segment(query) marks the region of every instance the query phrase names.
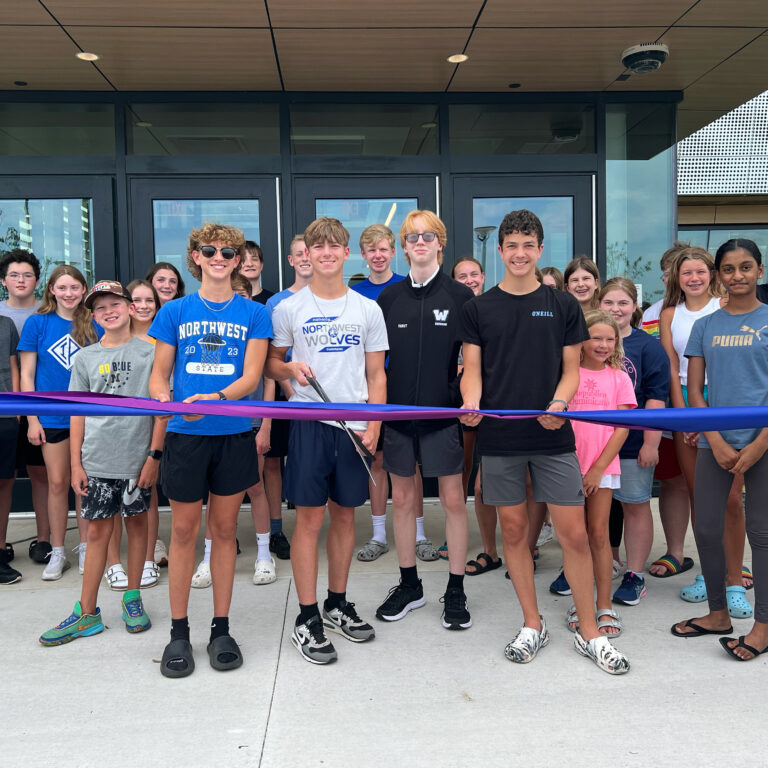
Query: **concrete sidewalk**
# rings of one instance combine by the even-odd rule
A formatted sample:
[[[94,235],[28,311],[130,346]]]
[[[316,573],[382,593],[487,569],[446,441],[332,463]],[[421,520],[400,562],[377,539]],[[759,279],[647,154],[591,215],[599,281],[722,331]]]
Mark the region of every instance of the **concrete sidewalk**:
[[[125,633],[120,616],[120,595],[103,586],[99,601],[108,631],[53,649],[38,645],[38,635],[67,616],[79,596],[80,578],[75,563],[59,582],[45,583],[20,542],[13,565],[25,575],[21,583],[1,589],[0,677],[4,693],[0,716],[3,763],[8,766],[265,766],[518,766],[649,766],[666,763],[700,766],[767,764],[768,730],[765,726],[765,686],[768,679],[768,654],[743,665],[728,658],[715,638],[677,639],[668,630],[675,621],[703,614],[705,607],[681,602],[677,591],[692,581],[697,570],[667,580],[647,578],[649,594],[638,606],[622,608],[626,632],[616,644],[631,659],[631,673],[615,679],[575,653],[564,619],[571,598],[552,596],[547,588],[561,566],[560,551],[556,541],[543,547],[536,578],[542,612],[550,629],[551,643],[531,665],[513,665],[502,651],[522,623],[518,604],[503,569],[465,580],[474,626],[466,632],[447,632],[440,624],[447,563],[419,564],[428,605],[391,625],[374,620],[375,610],[399,577],[394,549],[372,564],[354,561],[347,596],[378,631],[374,642],[357,645],[333,634],[340,661],[325,668],[306,663],[289,643],[291,628],[298,610],[289,561],[278,561],[278,582],[257,588],[251,581],[256,544],[249,513],[243,510],[231,626],[246,658],[242,670],[224,674],[211,670],[205,650],[212,611],[211,590],[191,590],[190,618],[197,668],[192,676],[177,681],[161,677],[158,665],[170,628],[166,571],[159,585],[142,593],[154,628],[137,636]],[[426,510],[426,532],[437,545],[443,541],[441,508],[433,503]],[[34,537],[33,521],[10,521],[9,541]],[[358,545],[370,535],[369,509],[358,509]],[[470,504],[470,557],[480,551],[479,536]],[[752,621],[733,620],[735,634],[745,634]],[[167,543],[170,516],[161,514],[161,535]],[[326,589],[325,564],[321,558],[319,596]],[[654,557],[663,553],[663,536],[658,529]],[[287,512],[285,529],[290,536],[295,513]],[[67,543],[74,547],[77,534],[69,533]]]

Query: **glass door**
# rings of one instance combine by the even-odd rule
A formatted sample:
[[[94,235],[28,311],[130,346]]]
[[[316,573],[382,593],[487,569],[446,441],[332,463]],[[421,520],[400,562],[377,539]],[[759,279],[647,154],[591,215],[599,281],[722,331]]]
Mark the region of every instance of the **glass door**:
[[[178,179],[132,179],[130,183],[131,215],[131,277],[143,277],[152,264],[162,261],[170,262],[181,272],[188,293],[195,291],[200,285],[186,270],[186,251],[189,233],[209,220],[242,229],[246,239],[259,243],[264,255],[263,287],[275,291],[279,290],[279,231],[278,204],[279,188],[275,177],[225,179],[199,177]]]
[[[339,219],[350,232],[350,256],[345,264],[344,277],[345,281],[354,283],[367,277],[369,272],[360,252],[359,239],[362,232],[367,226],[374,224],[384,224],[394,232],[396,239],[396,255],[392,263],[393,272],[404,274],[409,270],[398,241],[399,230],[407,213],[416,209],[436,210],[436,176],[418,177],[297,177],[294,182],[294,213],[295,231],[300,234],[315,217],[327,216]]]
[[[510,211],[525,208],[531,210],[541,219],[544,230],[544,247],[539,267],[553,266],[563,271],[568,262],[578,254],[594,258],[594,214],[592,200],[592,177],[588,175],[561,176],[462,176],[454,178],[453,187],[454,199],[455,261],[471,255],[485,266],[487,288],[503,279],[504,268],[498,256],[498,228],[504,216]]]

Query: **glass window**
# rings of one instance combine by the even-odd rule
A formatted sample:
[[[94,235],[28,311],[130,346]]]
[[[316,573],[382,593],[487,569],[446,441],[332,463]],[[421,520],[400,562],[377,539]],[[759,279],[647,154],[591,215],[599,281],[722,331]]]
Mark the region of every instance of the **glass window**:
[[[279,118],[278,104],[231,104],[201,103],[197,104],[133,104],[126,108],[127,153],[135,155],[280,155]]]
[[[368,155],[387,156],[436,155],[438,151],[438,108],[434,105],[413,105],[331,104],[296,104],[291,106],[290,114],[291,128],[291,152],[296,155]]]
[[[533,211],[541,220],[545,234],[543,251],[538,266],[554,266],[562,271],[574,256],[573,227],[573,197],[559,197],[473,198],[473,257],[484,265],[486,290],[502,280],[506,271],[498,253],[498,227],[506,214],[513,210],[526,209]],[[454,261],[458,261],[466,255],[457,253]]]
[[[383,224],[389,227],[395,235],[396,245],[396,253],[391,263],[391,269],[396,273],[403,275],[407,274],[409,268],[399,244],[399,232],[407,212],[418,209],[418,200],[414,198],[357,198],[353,199],[316,199],[316,217],[325,216],[339,219],[350,233],[350,254],[344,266],[344,278],[346,282],[353,284],[368,277],[368,268],[360,253],[359,240],[364,229],[373,224]]]
[[[676,220],[677,205],[675,155],[675,104],[611,104],[606,107],[606,277],[625,276],[642,286],[643,301],[652,303],[663,296],[664,289],[659,268],[659,258],[673,243],[677,231]]]
[[[449,110],[450,152],[459,155],[576,154],[595,152],[595,130],[594,107],[590,104],[495,104],[473,105],[450,105]]]
[[[49,104],[6,103],[0,105],[0,155],[26,156],[101,155],[113,155],[115,150],[114,107],[110,104]]]
[[[709,230],[705,229],[697,229],[693,230],[680,230],[678,233],[678,240],[684,243],[688,243],[692,246],[698,246],[707,249],[709,241]]]
[[[92,200],[85,198],[70,199],[12,199],[0,200],[0,256],[16,248],[31,250],[41,263],[41,276],[36,295],[41,299],[49,273],[58,266],[66,264],[77,267],[83,274],[89,286],[93,285],[93,257]],[[1,298],[6,298],[4,288],[0,287]]]
[[[241,200],[153,200],[153,217],[155,252],[155,262],[170,262],[179,270],[185,283],[187,295],[199,289],[200,284],[188,271],[186,265],[186,251],[190,231],[208,221],[220,221],[241,229],[247,239],[260,243],[259,210],[259,201],[255,199]]]
[[[754,241],[765,258],[768,253],[768,226],[758,227],[742,227],[736,225],[704,229],[680,229],[678,233],[678,239],[684,242],[688,242],[692,245],[704,247],[714,256],[719,246],[731,239],[739,238],[748,239]]]

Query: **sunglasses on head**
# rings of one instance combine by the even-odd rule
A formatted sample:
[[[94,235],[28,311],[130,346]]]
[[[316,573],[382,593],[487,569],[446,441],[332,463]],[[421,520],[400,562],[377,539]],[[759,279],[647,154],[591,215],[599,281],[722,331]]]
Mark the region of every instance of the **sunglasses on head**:
[[[220,252],[222,257],[227,260],[231,260],[237,255],[238,251],[231,247],[217,248],[213,246],[207,245],[199,247],[199,252],[205,257],[209,259],[213,257],[218,252]]]
[[[430,243],[436,239],[437,234],[433,232],[424,232],[422,233],[409,233],[405,235],[405,241],[411,244],[417,243],[420,236],[425,243]]]

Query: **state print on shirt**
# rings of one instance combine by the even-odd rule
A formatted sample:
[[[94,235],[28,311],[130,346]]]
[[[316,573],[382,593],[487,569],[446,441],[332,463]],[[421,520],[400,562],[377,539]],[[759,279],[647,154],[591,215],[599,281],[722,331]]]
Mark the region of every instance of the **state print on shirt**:
[[[231,322],[202,320],[181,323],[178,328],[179,346],[187,360],[184,367],[186,373],[199,375],[232,376],[236,373],[234,360],[240,356],[240,347],[248,331],[247,326]]]
[[[309,349],[316,348],[319,353],[334,353],[343,352],[353,347],[361,346],[362,338],[362,325],[355,323],[334,323],[338,316],[328,317],[312,317],[302,323],[302,334]]]
[[[75,355],[81,348],[70,334],[67,333],[52,344],[47,351],[55,360],[67,370],[71,370]]]

